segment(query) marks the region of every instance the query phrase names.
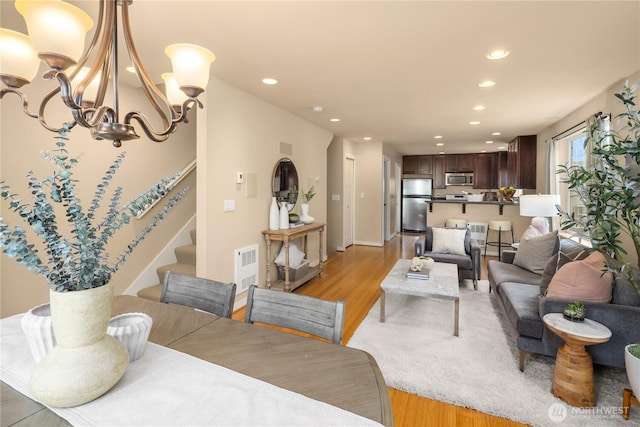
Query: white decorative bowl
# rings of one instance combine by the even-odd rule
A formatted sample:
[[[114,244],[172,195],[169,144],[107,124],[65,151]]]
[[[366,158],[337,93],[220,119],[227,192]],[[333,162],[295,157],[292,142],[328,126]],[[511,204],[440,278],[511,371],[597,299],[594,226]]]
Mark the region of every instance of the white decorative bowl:
[[[21,321],[22,328],[25,335],[36,364],[56,345],[56,341],[52,325],[52,321],[50,309],[50,304],[46,303],[35,307],[25,313]]]
[[[148,315],[144,313],[127,313],[112,317],[109,321],[109,325],[107,329],[107,334],[112,336],[120,341],[126,348],[130,356],[130,362],[135,361],[143,355],[152,325],[152,318]]]

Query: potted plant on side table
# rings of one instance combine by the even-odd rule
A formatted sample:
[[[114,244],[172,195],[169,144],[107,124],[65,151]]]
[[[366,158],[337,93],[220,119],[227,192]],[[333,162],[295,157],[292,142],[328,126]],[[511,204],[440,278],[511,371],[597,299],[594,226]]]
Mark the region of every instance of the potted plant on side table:
[[[120,342],[106,334],[114,289],[109,280],[132,252],[185,194],[188,189],[183,189],[171,197],[150,222],[128,245],[120,255],[112,260],[107,252],[107,244],[117,231],[157,200],[168,194],[177,175],[164,179],[133,199],[121,205],[122,187],[114,190],[103,218],[98,218],[100,205],[106,195],[107,189],[125,156],[124,152],[118,155],[99,183],[90,206],[85,209],[80,202],[73,173],[79,159],[70,156],[65,147],[69,125],[65,125],[59,133],[55,149],[42,155],[55,165],[54,173],[40,180],[30,171],[27,176],[34,203],[23,202],[4,181],[0,181],[0,196],[17,216],[31,227],[32,233],[19,226],[10,226],[0,215],[0,246],[6,255],[33,272],[44,276],[50,286],[50,310],[57,345],[37,363],[30,380],[30,388],[36,398],[47,405],[61,407],[76,406],[97,398],[113,387],[124,373],[129,363],[129,354]],[[43,241],[40,246],[32,242],[33,233]],[[60,218],[65,218],[66,224],[58,224]],[[38,248],[43,248],[45,253],[41,255]],[[69,230],[68,234],[63,234],[62,230]]]

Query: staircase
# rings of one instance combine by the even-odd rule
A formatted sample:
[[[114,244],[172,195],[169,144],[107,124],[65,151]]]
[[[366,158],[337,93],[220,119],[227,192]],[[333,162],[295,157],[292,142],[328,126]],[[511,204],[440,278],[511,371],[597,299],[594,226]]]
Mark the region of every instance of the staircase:
[[[156,285],[142,289],[137,294],[138,297],[159,301],[162,293],[162,285],[165,274],[168,270],[174,273],[196,277],[196,230],[194,229],[189,232],[193,244],[177,247],[174,251],[177,261],[176,263],[163,266],[156,269],[160,283]]]

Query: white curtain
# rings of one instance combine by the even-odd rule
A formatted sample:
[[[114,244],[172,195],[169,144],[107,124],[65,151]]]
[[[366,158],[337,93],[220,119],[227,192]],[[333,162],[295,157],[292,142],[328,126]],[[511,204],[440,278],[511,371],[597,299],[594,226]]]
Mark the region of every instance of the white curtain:
[[[544,178],[545,176],[544,185],[544,194],[558,195],[557,175],[556,173],[557,167],[557,154],[556,139],[551,138],[546,141],[545,171]],[[550,217],[551,223],[551,230],[558,230],[560,222],[558,216]]]

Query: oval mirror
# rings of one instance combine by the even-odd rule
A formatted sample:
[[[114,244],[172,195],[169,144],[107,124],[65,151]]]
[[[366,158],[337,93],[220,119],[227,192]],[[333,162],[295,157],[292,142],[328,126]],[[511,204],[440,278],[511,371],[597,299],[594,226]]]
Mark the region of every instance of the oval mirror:
[[[298,195],[298,175],[295,166],[291,160],[287,158],[281,158],[274,168],[272,183],[272,193],[278,202],[286,201],[288,205],[288,210],[292,210],[296,203]]]

